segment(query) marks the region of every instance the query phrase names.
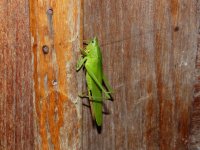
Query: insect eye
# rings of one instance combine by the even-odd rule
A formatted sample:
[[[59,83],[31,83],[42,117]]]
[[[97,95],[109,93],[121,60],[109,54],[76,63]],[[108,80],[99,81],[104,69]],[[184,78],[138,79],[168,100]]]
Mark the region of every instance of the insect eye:
[[[94,43],[94,41],[92,39],[92,43]]]

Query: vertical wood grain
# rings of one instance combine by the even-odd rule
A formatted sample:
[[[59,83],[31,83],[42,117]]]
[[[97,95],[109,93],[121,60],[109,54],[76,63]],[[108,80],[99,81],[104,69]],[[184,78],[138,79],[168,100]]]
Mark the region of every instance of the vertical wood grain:
[[[197,1],[196,10],[197,14],[197,23],[196,21],[197,28],[196,32],[197,36],[197,46],[195,70],[195,74],[194,91],[194,99],[192,107],[191,120],[191,124],[190,141],[189,145],[190,150],[196,150],[200,148],[200,113],[200,81],[199,75],[200,77],[199,69],[200,71],[200,1]]]
[[[35,97],[34,101],[35,129],[35,143],[36,149],[53,149],[57,150],[62,149],[80,149],[81,143],[81,107],[80,102],[78,99],[78,88],[79,90],[82,83],[78,84],[79,79],[82,79],[76,74],[75,65],[80,45],[82,31],[81,22],[81,7],[82,3],[81,0],[65,0],[61,1],[51,0],[45,0],[41,1],[30,0],[31,37],[32,45],[32,49],[34,57],[34,83]],[[48,47],[48,54],[43,52],[43,46]]]
[[[148,149],[154,150],[158,149],[165,150],[188,149],[188,145],[191,107],[193,96],[193,88],[196,48],[196,1],[186,0],[141,0],[104,0],[100,1],[90,0],[84,0],[84,39],[88,39],[94,36],[99,37],[103,53],[103,59],[104,69],[115,91],[114,96],[114,102],[104,101],[110,113],[109,115],[104,115],[103,128],[102,133],[98,134],[95,128],[92,127],[90,109],[83,106],[83,149],[87,150],[90,149]]]
[[[34,144],[33,131],[33,106],[32,102],[33,98],[32,79],[32,60],[30,39],[29,24],[29,9],[28,0],[16,0],[14,3],[13,1],[1,0],[0,3],[0,62],[0,149],[5,150],[20,150],[27,149],[29,150],[34,149],[33,144]]]

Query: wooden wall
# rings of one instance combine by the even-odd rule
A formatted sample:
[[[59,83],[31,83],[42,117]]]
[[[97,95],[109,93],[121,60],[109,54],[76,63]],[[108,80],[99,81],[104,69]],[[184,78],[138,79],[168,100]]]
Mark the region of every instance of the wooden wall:
[[[99,135],[92,126],[91,121],[91,116],[88,108],[84,107],[83,118],[83,150],[104,149],[133,149],[137,150],[148,149],[154,150],[158,149],[167,150],[188,149],[191,107],[193,98],[194,74],[197,45],[197,30],[196,26],[197,22],[196,13],[197,1],[191,0],[103,0],[99,1],[91,0],[84,0],[84,40],[94,36],[98,36],[102,47],[104,63],[104,69],[110,80],[115,90],[114,97],[114,102],[106,101],[105,103],[111,115],[104,115],[103,132]]]
[[[34,144],[33,131],[33,88],[32,71],[33,73],[32,64],[32,53],[30,48],[31,42],[30,38],[29,19],[29,9],[28,0],[17,0],[13,1],[1,0],[0,3],[0,150],[14,150],[33,149]]]
[[[83,0],[65,0],[61,1],[51,0],[36,1],[20,0],[11,1],[1,0],[0,5],[0,133],[0,149],[12,150],[35,149],[62,149],[105,150],[126,149],[141,150],[145,149],[154,150],[183,150],[187,149],[196,150],[200,147],[199,79],[199,10],[200,4],[199,0]],[[114,101],[105,101],[104,111],[105,112],[102,131],[100,135],[92,124],[90,110],[87,106],[87,100],[83,100],[82,106],[77,94],[83,91],[85,83],[83,73],[76,73],[75,66],[79,54],[79,49],[82,38],[87,39],[98,36],[102,49],[104,70],[115,91],[113,95]],[[44,53],[42,47],[48,46],[48,52]]]

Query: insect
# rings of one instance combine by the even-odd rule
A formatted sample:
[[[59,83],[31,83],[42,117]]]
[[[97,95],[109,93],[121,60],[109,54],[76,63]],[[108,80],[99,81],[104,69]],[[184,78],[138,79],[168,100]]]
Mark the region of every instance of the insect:
[[[102,111],[103,101],[103,92],[105,95],[105,99],[111,99],[112,88],[111,87],[103,72],[102,67],[102,55],[98,41],[98,40],[95,36],[95,38],[87,42],[86,43],[87,47],[86,45],[85,49],[80,49],[82,56],[78,61],[76,70],[78,71],[84,66],[86,70],[86,75],[87,91],[88,95],[79,97],[86,97],[89,99],[90,103],[93,120],[96,121],[97,126],[102,126],[102,121],[103,115]],[[106,87],[106,89],[103,85],[103,82]]]

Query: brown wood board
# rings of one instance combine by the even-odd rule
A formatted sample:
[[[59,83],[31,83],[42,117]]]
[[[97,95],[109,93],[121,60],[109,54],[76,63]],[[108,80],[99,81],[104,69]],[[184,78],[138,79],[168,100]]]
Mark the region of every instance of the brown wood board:
[[[113,94],[114,102],[108,101],[104,102],[110,112],[110,115],[104,115],[104,120],[102,134],[98,134],[95,128],[92,127],[90,110],[86,107],[83,107],[83,150],[104,149],[150,149],[154,150],[158,149],[167,150],[188,149],[188,145],[190,125],[190,115],[193,97],[193,88],[196,48],[197,50],[196,37],[196,1],[186,0],[181,1],[175,0],[122,0],[104,0],[100,1],[90,0],[84,0],[84,40],[95,36],[99,37],[102,48],[104,69],[114,89],[115,93]]]
[[[0,3],[0,150],[12,150],[33,149],[34,140],[33,135],[33,88],[32,86],[33,82],[32,77],[33,73],[32,64],[32,60],[29,21],[29,9],[28,0],[17,0],[13,1],[1,0]]]
[[[77,57],[79,52],[80,42],[82,39],[81,14],[82,6],[81,0],[65,0],[61,1],[51,0],[46,0],[40,1],[30,0],[31,40],[34,62],[34,90],[35,94],[34,101],[34,115],[35,123],[34,121],[35,128],[34,132],[35,136],[35,149],[53,149],[57,150],[62,149],[80,149],[81,143],[81,103],[78,99],[78,91],[81,87],[81,81],[80,74],[78,75],[75,70]]]

